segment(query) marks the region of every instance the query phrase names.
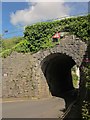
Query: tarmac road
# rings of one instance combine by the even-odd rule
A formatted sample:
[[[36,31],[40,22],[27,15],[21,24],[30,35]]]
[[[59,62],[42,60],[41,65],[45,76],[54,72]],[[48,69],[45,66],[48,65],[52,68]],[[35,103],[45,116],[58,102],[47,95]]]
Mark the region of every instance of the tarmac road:
[[[63,99],[54,97],[54,98],[39,100],[32,100],[18,101],[6,102],[2,103],[2,117],[5,118],[57,118],[64,112],[59,111],[62,110],[65,106],[65,104]]]

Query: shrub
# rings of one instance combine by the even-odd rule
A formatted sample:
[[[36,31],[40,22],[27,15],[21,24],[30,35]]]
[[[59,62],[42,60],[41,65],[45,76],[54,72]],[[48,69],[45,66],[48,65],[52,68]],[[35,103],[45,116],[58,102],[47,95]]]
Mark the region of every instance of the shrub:
[[[22,41],[16,45],[12,48],[14,51],[21,52],[25,53],[30,51],[29,46],[29,42],[26,40],[24,40]]]
[[[11,54],[12,53],[12,49],[8,49],[0,53],[0,56],[4,58],[5,58]]]

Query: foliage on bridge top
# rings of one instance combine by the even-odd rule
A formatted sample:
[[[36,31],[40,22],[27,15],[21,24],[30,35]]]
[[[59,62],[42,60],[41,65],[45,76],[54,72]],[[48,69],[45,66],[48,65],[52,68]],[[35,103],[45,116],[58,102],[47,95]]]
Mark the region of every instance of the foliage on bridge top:
[[[30,45],[29,45],[31,53],[32,51],[36,51],[36,52],[40,50],[41,49],[45,48],[52,47],[52,44],[51,39],[53,35],[57,32],[63,31],[65,32],[69,32],[70,34],[74,34],[78,37],[82,39],[83,41],[87,42],[89,39],[89,35],[88,33],[90,29],[90,25],[88,21],[88,20],[90,16],[89,14],[88,16],[84,16],[78,17],[69,18],[61,20],[54,21],[50,22],[43,22],[31,25],[32,26],[28,26],[25,28],[24,35],[25,39],[27,39],[29,41]]]

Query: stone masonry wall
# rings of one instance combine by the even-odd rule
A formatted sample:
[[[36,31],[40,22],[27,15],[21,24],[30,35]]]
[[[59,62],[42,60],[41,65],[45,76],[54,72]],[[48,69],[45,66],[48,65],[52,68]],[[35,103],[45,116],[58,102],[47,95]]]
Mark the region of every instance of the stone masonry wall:
[[[75,62],[77,66],[80,66],[82,62],[83,58],[83,57],[85,54],[85,52],[87,48],[86,44],[81,40],[78,38],[72,35],[68,35],[70,36],[65,36],[62,40],[61,38],[60,44],[55,46],[55,47],[45,50],[40,51],[33,55],[35,59],[36,58],[39,62],[39,63],[46,57],[51,54],[56,53],[60,53],[65,54],[71,57],[72,57],[72,58]]]
[[[41,78],[42,80],[42,76],[40,79],[39,71],[40,69],[39,67],[37,71],[36,68],[37,65],[35,60],[28,52],[27,54],[19,53],[13,52],[15,53],[13,53],[9,56],[6,58],[2,59],[2,96],[3,98],[18,97],[27,97],[31,98],[38,97],[36,98],[48,97],[50,96],[49,93],[48,87],[46,81],[40,80]],[[36,75],[37,72],[37,77]],[[43,87],[40,87],[41,86]]]
[[[59,45],[57,45],[53,48],[45,50],[42,50],[32,55],[29,53],[25,53],[27,54],[13,52],[11,55],[6,58],[3,58],[2,61],[2,74],[3,86],[2,84],[3,91],[2,95],[4,98],[11,97],[24,97],[35,98],[33,97],[40,98],[44,98],[51,97],[47,83],[43,73],[41,69],[41,64],[45,57],[46,57],[51,54],[60,53],[65,54],[71,57],[75,62],[77,66],[80,66],[82,62],[83,58],[84,55],[86,50],[86,46],[85,43],[73,36],[66,36],[66,37],[62,39]]]

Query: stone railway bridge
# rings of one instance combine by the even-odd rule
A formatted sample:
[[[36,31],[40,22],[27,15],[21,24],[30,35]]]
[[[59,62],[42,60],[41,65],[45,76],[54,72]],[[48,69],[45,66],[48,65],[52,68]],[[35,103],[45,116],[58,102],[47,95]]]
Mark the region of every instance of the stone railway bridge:
[[[68,36],[65,36],[62,40],[61,38],[60,44],[50,49],[42,50],[32,55],[28,54],[22,54],[23,58],[21,57],[20,56],[21,61],[18,60],[19,64],[15,67],[13,68],[14,61],[13,60],[17,59],[18,55],[19,53],[14,53],[10,56],[7,58],[3,59],[3,97],[22,97],[26,96],[31,97],[36,97],[40,98],[44,97],[51,96],[51,93],[53,96],[57,96],[62,97],[64,93],[65,93],[74,89],[73,85],[72,80],[71,68],[75,65],[76,65],[79,67],[80,67],[83,60],[84,55],[87,48],[86,44],[79,39],[72,35]],[[16,75],[14,69],[18,69],[19,65],[21,69]],[[4,65],[5,61],[9,61],[8,64],[10,63],[11,67],[7,65],[6,66]],[[26,65],[26,68],[22,66],[23,65]],[[16,57],[13,57],[13,55],[16,55]],[[32,87],[30,84],[32,83]],[[20,66],[21,63],[22,65]],[[12,72],[7,72],[10,71]],[[24,74],[25,72],[25,76]]]
[[[43,76],[44,81],[47,81],[49,88],[50,91],[53,96],[62,97],[63,95],[63,93],[65,93],[74,89],[72,80],[71,69],[74,65],[77,65],[77,67],[81,67],[80,66],[83,60],[83,58],[85,54],[86,48],[87,48],[84,42],[83,42],[78,38],[74,37],[76,36],[70,35],[72,36],[66,36],[59,42],[61,43],[57,45],[53,48],[46,50],[44,50],[40,51],[33,55],[33,56],[36,60],[37,61],[36,66],[36,71],[41,71],[39,72],[40,76]]]

